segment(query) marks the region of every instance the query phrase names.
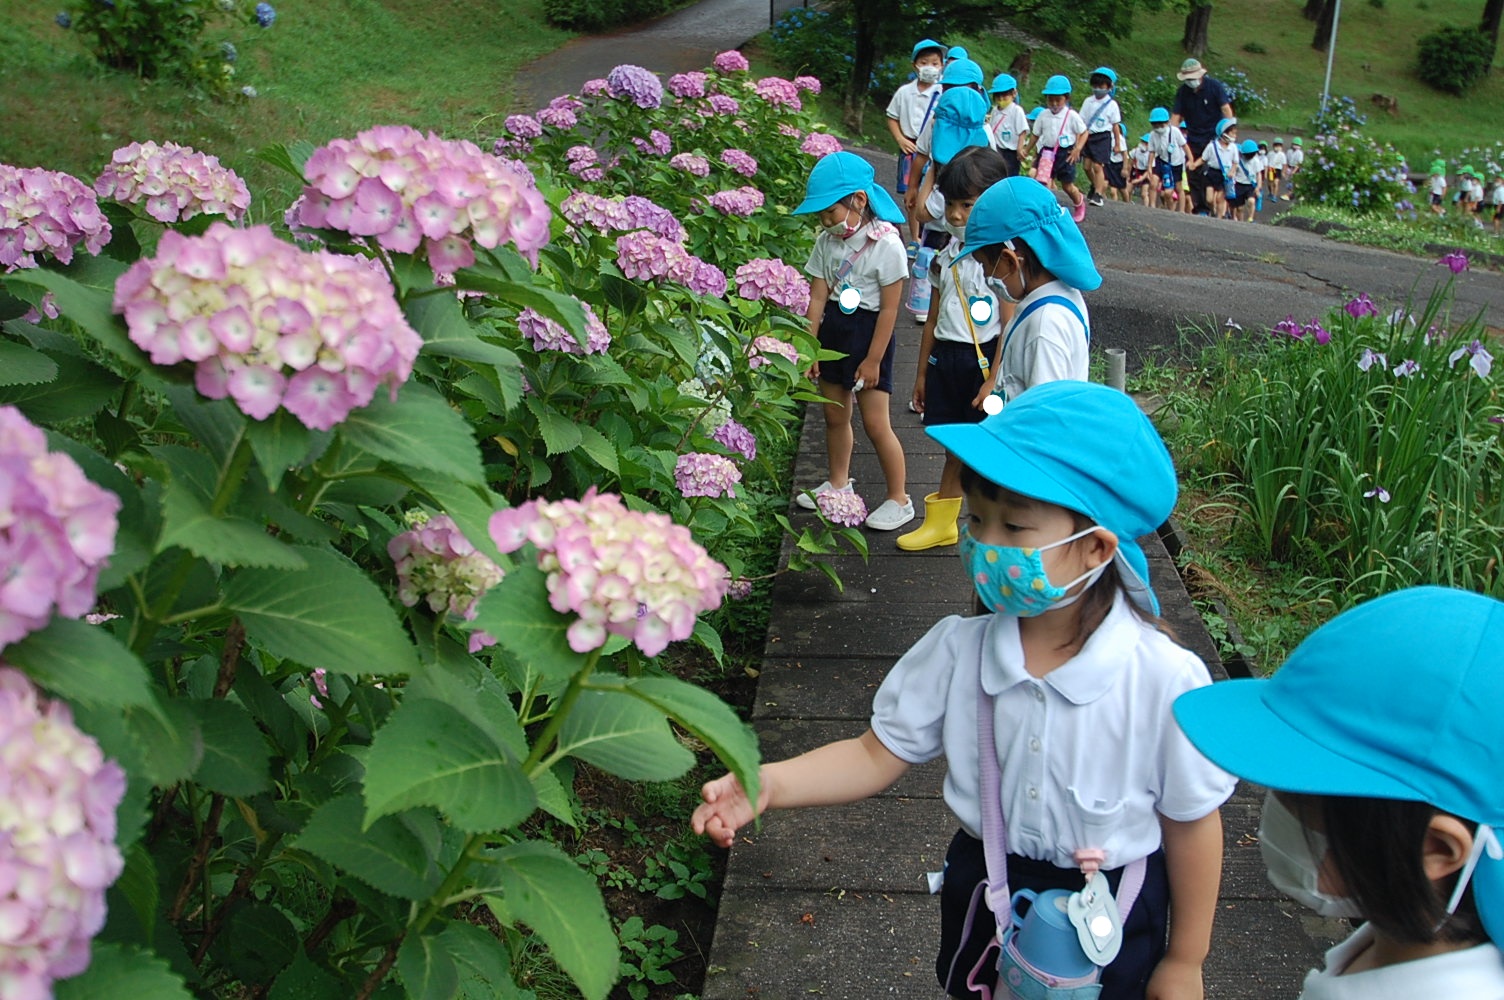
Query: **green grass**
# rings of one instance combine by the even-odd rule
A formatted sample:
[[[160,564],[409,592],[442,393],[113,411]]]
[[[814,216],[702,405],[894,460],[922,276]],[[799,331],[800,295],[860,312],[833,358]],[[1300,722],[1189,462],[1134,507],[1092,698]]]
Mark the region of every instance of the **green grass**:
[[[1342,7],[1331,93],[1352,96],[1369,121],[1367,132],[1377,139],[1395,144],[1413,165],[1427,160],[1435,147],[1451,154],[1486,137],[1478,129],[1480,110],[1504,103],[1504,71],[1492,74],[1464,99],[1428,89],[1414,73],[1416,38],[1446,24],[1476,26],[1483,6],[1471,0],[1387,0],[1382,7],[1354,0]],[[1284,106],[1248,119],[1260,131],[1300,134],[1319,104],[1326,54],[1309,47],[1315,25],[1301,17],[1301,0],[1245,0],[1235,5],[1217,5],[1210,24],[1211,51],[1203,60],[1214,73],[1231,65],[1248,74],[1252,83]],[[1043,48],[1036,50],[1029,88],[1021,95],[1027,107],[1039,101],[1038,90],[1051,72],[1070,74],[1084,97],[1084,74],[1105,62],[1131,81],[1149,81],[1159,74],[1171,76],[1185,56],[1180,46],[1185,14],[1169,4],[1163,12],[1136,12],[1133,37],[1098,47],[1072,43],[1076,58],[1064,57]],[[995,36],[962,41],[987,75],[1006,69],[1022,45]],[[1399,115],[1380,112],[1370,99],[1376,92],[1399,98]],[[1147,109],[1125,108],[1130,126],[1147,124]],[[1262,53],[1243,50],[1249,44],[1265,48]]]
[[[1469,253],[1484,252],[1492,254],[1504,253],[1504,238],[1494,235],[1490,221],[1481,230],[1452,212],[1443,217],[1432,216],[1422,204],[1414,220],[1380,216],[1357,217],[1340,209],[1317,205],[1297,204],[1289,213],[1317,220],[1333,221],[1349,227],[1345,230],[1333,229],[1325,234],[1328,239],[1432,258],[1438,257],[1437,246],[1457,248]],[[1473,267],[1492,267],[1485,259],[1474,258]],[[1422,193],[1413,197],[1417,202],[1425,197]]]
[[[235,28],[232,37],[241,51],[236,82],[254,85],[260,96],[213,102],[173,83],[142,81],[95,65],[78,37],[53,24],[54,9],[30,0],[0,0],[0,93],[4,93],[4,127],[0,129],[0,162],[65,170],[90,180],[115,148],[136,140],[178,141],[215,155],[246,178],[258,200],[251,211],[258,221],[281,213],[293,193],[287,180],[251,155],[264,144],[302,138],[318,143],[377,124],[402,124],[485,140],[495,132],[483,120],[511,106],[514,75],[521,65],[558,47],[571,36],[544,23],[539,0],[278,0],[276,25],[267,30]]]

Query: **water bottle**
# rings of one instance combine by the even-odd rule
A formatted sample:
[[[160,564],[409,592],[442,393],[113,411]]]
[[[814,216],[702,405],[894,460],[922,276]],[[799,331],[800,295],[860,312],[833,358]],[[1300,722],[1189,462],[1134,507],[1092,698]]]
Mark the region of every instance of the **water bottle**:
[[[1015,999],[1048,995],[1083,1000],[1095,997],[1099,991],[1100,970],[1085,953],[1067,913],[1071,892],[1053,889],[1036,893],[1030,890],[1021,890],[1013,895],[1013,921],[999,961],[999,986],[1005,991],[999,996]],[[1027,903],[1027,911],[1019,916],[1020,904]]]
[[[936,252],[932,247],[921,246],[916,254],[912,267],[910,288],[905,308],[919,316],[927,315],[930,308],[932,287],[929,280],[929,268]]]
[[[1054,147],[1050,147],[1040,153],[1037,160],[1034,177],[1041,183],[1047,186],[1051,183],[1056,156],[1056,151]]]

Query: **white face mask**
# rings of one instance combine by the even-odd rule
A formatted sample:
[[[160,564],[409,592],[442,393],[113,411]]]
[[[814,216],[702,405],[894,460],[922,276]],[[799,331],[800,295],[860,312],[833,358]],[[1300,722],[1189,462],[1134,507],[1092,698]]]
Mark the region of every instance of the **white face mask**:
[[[850,224],[851,210],[847,208],[843,221],[824,227],[824,231],[831,236],[840,240],[848,239],[854,235],[860,227],[860,217],[857,225]]]
[[[985,280],[987,285],[998,293],[1004,302],[1015,303],[1019,301],[1008,289],[1003,279],[989,273]],[[1019,264],[1019,276],[1021,281],[1023,280],[1022,271],[1022,260]],[[1009,249],[1014,249],[1010,243],[1003,244]],[[1001,264],[1001,254],[998,263]]]
[[[1329,851],[1325,835],[1309,830],[1271,791],[1266,795],[1258,834],[1261,852],[1271,885],[1321,916],[1354,918],[1362,916],[1355,902],[1349,898],[1330,895],[1318,889],[1320,869]]]
[[[940,78],[941,74],[941,68],[931,65],[925,65],[917,68],[917,75],[918,79],[921,83],[930,84],[936,83]]]
[[[1168,132],[1168,126],[1164,125],[1157,125],[1153,127],[1154,134],[1163,135]]]
[[[1199,89],[1201,85],[1201,78],[1196,78],[1185,81],[1187,86],[1194,91]]]

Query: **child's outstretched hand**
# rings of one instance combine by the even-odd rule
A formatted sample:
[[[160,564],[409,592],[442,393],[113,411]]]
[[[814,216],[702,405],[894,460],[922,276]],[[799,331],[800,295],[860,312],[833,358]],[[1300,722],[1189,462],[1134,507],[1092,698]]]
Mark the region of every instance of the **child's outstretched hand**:
[[[734,775],[728,773],[703,785],[701,790],[702,804],[696,808],[690,821],[695,833],[707,835],[717,846],[730,847],[738,829],[755,819],[766,806],[769,793],[766,780],[761,782],[760,800],[755,807],[748,799],[744,789]]]

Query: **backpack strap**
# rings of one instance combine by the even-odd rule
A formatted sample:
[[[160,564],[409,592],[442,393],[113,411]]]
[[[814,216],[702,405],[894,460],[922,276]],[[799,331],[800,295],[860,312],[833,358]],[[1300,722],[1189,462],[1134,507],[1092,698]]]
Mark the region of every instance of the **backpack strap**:
[[[1024,320],[1046,304],[1054,304],[1064,306],[1075,316],[1082,326],[1085,337],[1090,343],[1090,330],[1085,318],[1075,303],[1068,298],[1060,295],[1047,295],[1032,302],[1014,317],[1005,335],[1002,351],[999,355],[1000,358],[1005,356],[1011,337]]]

